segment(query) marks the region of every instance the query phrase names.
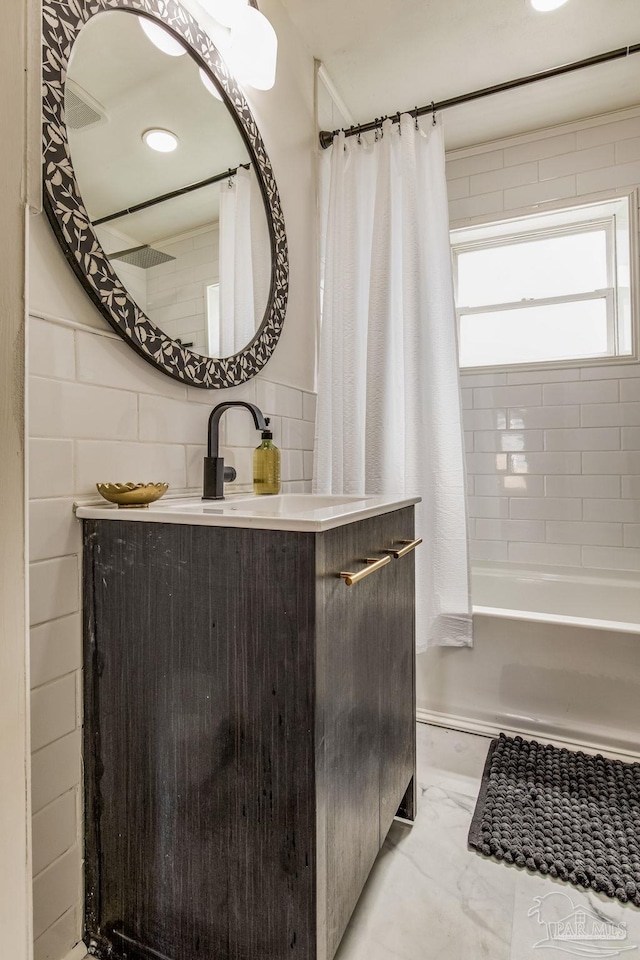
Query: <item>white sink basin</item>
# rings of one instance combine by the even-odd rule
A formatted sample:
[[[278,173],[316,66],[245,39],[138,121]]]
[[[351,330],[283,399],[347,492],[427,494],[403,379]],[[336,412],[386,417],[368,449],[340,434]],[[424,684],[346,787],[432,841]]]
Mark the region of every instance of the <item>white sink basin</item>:
[[[186,499],[165,499],[152,504],[147,508],[119,509],[113,505],[77,506],[76,515],[82,519],[104,519],[147,522],[158,522],[284,530],[307,532],[318,532],[358,520],[393,511],[418,502],[419,498],[404,497],[316,495],[310,494],[282,494],[274,496],[232,495],[221,501],[204,501],[200,498]]]
[[[247,496],[233,496],[221,501],[188,501],[190,510],[210,512],[238,512],[255,514],[282,515],[299,515],[314,511],[345,506],[355,503],[360,503],[369,498],[344,496],[301,494],[279,494],[281,495]],[[179,500],[165,505],[169,509],[184,509]]]

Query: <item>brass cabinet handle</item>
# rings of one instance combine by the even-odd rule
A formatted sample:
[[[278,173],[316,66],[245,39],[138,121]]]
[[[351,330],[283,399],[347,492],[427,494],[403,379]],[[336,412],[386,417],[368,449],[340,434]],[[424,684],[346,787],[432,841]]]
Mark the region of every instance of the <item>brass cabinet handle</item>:
[[[346,586],[351,586],[359,582],[391,562],[391,556],[385,556],[379,559],[369,558],[364,559],[367,566],[357,573],[347,572],[342,572],[338,575],[345,580]]]
[[[423,543],[422,537],[415,540],[400,540],[398,544],[404,544],[404,546],[398,546],[385,551],[384,552],[391,555],[395,559],[399,559],[416,549],[419,545]]]

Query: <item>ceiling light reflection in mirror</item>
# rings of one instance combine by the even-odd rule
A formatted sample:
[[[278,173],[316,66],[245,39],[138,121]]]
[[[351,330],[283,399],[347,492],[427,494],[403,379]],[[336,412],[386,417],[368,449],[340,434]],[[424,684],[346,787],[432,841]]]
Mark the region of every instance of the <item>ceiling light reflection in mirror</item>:
[[[144,313],[171,338],[204,355],[225,357],[247,347],[264,318],[271,281],[271,247],[264,203],[246,146],[212,79],[191,56],[177,56],[172,44],[188,50],[163,27],[129,12],[116,10],[99,14],[84,26],[71,52],[68,90],[94,108],[68,128],[71,158],[85,206],[100,241],[122,283]]]
[[[199,75],[201,81],[208,92],[217,99],[222,101],[222,96],[210,76],[201,68],[199,68]]]
[[[142,136],[143,142],[151,149],[163,153],[168,153],[174,151],[178,146],[178,139],[175,134],[169,131],[160,129],[151,129],[144,132]]]
[[[164,28],[158,24],[144,17],[140,17],[139,22],[142,29],[145,34],[158,49],[170,56],[184,56],[187,52],[186,48]]]

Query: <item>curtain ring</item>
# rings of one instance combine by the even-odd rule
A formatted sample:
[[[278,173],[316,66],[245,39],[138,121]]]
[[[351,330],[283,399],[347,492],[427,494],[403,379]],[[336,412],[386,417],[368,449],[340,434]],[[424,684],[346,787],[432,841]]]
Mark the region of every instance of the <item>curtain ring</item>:
[[[435,101],[431,101],[432,115],[432,126],[436,126],[437,123],[436,118],[436,112]]]
[[[362,144],[361,133],[361,125],[358,125],[357,130],[357,142],[360,146]]]
[[[418,108],[416,105],[414,112],[415,128],[417,132],[419,130],[418,121]]]
[[[233,171],[231,167],[228,170],[228,188],[229,190],[233,189],[234,183],[234,175],[236,171]]]
[[[400,111],[398,111],[396,117],[396,121],[398,125],[399,134],[400,136],[402,135],[401,128],[401,116]]]

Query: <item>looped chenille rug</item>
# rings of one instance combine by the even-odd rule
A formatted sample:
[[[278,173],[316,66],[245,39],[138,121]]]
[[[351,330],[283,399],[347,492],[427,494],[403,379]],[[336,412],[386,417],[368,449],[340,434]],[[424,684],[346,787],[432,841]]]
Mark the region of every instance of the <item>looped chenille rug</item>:
[[[625,763],[500,734],[490,747],[469,835],[469,845],[481,854],[604,893],[610,897],[640,906],[640,763]]]

